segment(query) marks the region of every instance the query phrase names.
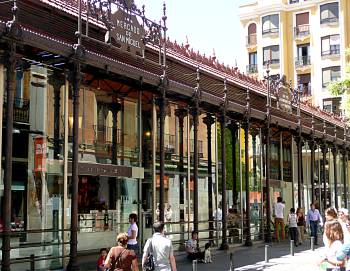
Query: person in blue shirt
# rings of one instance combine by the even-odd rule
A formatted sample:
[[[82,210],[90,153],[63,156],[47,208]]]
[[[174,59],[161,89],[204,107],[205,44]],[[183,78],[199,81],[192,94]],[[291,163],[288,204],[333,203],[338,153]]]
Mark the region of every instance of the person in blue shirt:
[[[310,208],[307,214],[306,220],[307,226],[310,226],[311,233],[311,237],[314,237],[314,244],[317,245],[318,245],[317,235],[318,225],[322,226],[323,225],[323,221],[318,209],[315,208],[315,204],[311,203],[313,204],[310,204]]]

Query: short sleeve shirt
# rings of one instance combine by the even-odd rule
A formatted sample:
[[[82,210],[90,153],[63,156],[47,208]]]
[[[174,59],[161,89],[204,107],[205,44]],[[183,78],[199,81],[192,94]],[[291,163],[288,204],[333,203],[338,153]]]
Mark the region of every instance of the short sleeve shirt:
[[[142,255],[147,256],[152,251],[155,263],[155,271],[171,271],[170,263],[169,258],[173,253],[172,243],[171,240],[163,236],[162,234],[158,233],[154,233],[152,237],[153,238],[148,239],[144,247],[144,254]]]
[[[128,242],[129,245],[136,245],[137,243],[137,238],[136,240],[138,233],[138,228],[136,224],[137,223],[134,223],[130,225],[128,229],[128,236],[131,236],[132,235],[132,231],[135,231],[136,233],[136,238],[134,239],[129,239]]]
[[[195,253],[197,250],[197,240],[189,239],[186,243],[186,247],[191,248],[192,253]]]
[[[280,202],[276,204],[275,207],[275,212],[276,218],[281,218],[283,219],[284,217],[284,213],[283,215],[285,206],[283,203]]]

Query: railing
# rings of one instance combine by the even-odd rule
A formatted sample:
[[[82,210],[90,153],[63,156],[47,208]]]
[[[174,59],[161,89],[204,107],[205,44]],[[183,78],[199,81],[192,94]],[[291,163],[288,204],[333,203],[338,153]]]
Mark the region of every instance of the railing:
[[[267,60],[263,61],[263,65],[265,66],[269,64],[271,65],[275,64],[279,64],[280,63],[280,59],[270,59],[272,60]]]
[[[303,25],[299,25],[295,27],[294,28],[294,34],[296,38],[304,37],[310,35],[310,26],[305,24]]]
[[[116,129],[116,135],[112,134],[114,133],[114,128],[112,127],[97,125],[93,125],[94,137],[94,142],[98,144],[101,143],[108,143],[112,144],[113,142],[113,136],[116,136],[116,142],[118,145],[121,141],[121,129]]]
[[[311,95],[311,83],[310,83],[306,85],[300,85],[299,87],[302,92],[301,97],[302,95],[302,98],[310,97]]]
[[[258,73],[258,69],[257,64],[249,64],[248,66],[247,64],[246,70],[248,74],[253,74]]]
[[[335,16],[334,17],[330,17],[321,19],[320,23],[322,24],[326,24],[335,23],[339,21],[339,18]]]
[[[172,153],[176,152],[175,151],[176,144],[175,135],[167,134],[165,134],[164,137],[164,144],[165,152]],[[157,140],[157,149],[159,152],[160,144],[160,138],[158,135]]]
[[[300,57],[297,57],[295,60],[295,64],[296,68],[304,67],[307,66],[311,64],[310,60],[310,56],[304,56]]]
[[[246,43],[247,47],[251,46],[255,46],[257,43],[257,35],[255,34],[251,34],[247,36],[247,41]]]
[[[289,3],[292,4],[299,3],[299,0],[290,0]]]
[[[339,44],[337,45],[332,45],[330,46],[330,50],[324,51],[321,52],[322,56],[338,55],[340,55],[340,46]]]
[[[27,99],[15,98],[14,100],[13,117],[15,122],[20,122],[29,123],[29,113],[30,101]],[[4,98],[3,114],[3,118],[5,118],[6,114],[6,98]]]
[[[267,29],[263,29],[262,32],[263,35],[271,34],[275,34],[279,32],[279,28],[271,28]]]

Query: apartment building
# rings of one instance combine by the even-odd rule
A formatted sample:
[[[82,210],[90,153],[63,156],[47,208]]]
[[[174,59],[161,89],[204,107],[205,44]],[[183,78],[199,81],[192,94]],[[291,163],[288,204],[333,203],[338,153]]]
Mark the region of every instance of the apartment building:
[[[307,101],[323,109],[337,114],[341,113],[340,105],[342,97],[333,97],[326,88],[329,82],[340,79],[345,73],[345,48],[349,46],[350,39],[348,31],[350,27],[350,1],[346,0],[257,0],[240,7],[240,18],[246,37],[245,45],[247,50],[245,58],[247,73],[262,78],[266,75],[266,67],[269,62],[270,73],[274,79],[278,75],[285,74],[295,87],[299,86],[302,91],[302,99]]]

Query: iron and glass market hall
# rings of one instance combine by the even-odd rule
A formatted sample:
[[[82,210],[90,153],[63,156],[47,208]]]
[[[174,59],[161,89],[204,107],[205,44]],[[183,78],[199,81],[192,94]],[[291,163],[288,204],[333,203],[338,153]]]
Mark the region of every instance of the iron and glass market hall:
[[[201,243],[211,241],[220,248],[227,249],[229,244],[235,243],[249,246],[257,240],[272,241],[272,208],[278,196],[283,197],[288,211],[291,207],[307,209],[312,201],[322,211],[329,206],[348,208],[348,147],[349,131],[344,118],[325,112],[302,101],[298,90],[282,75],[278,78],[270,76],[267,64],[265,80],[257,80],[219,62],[215,56],[206,56],[193,51],[189,45],[172,42],[167,36],[166,6],[153,6],[148,8],[158,8],[164,12],[159,24],[147,18],[147,9],[136,7],[133,1],[115,0],[19,0],[0,2],[0,104],[0,117],[0,145],[2,156],[0,186],[0,233],[2,237],[2,270],[53,270],[58,269],[79,270],[78,255],[95,254],[100,248],[114,246],[117,233],[127,231],[130,213],[138,215],[138,241],[140,248],[151,235],[153,221],[166,221],[165,231],[177,251],[182,249],[192,230],[199,230]],[[234,223],[228,223],[225,214],[231,211],[237,218]],[[222,210],[222,220],[216,220]]]

